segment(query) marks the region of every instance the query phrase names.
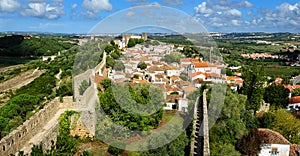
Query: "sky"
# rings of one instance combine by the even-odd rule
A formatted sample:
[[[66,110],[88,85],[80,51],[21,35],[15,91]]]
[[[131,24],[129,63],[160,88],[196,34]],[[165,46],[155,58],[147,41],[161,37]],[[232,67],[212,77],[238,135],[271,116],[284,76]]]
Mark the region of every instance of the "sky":
[[[0,0],[0,32],[12,31],[23,32],[40,32],[63,33],[88,33],[96,27],[99,29],[104,25],[112,30],[117,29],[125,25],[138,26],[133,24],[133,19],[142,23],[153,24],[160,28],[160,26],[175,29],[175,26],[187,27],[183,29],[179,31],[189,30],[189,28],[183,19],[189,17],[202,24],[206,31],[213,32],[292,32],[296,33],[300,32],[300,4],[299,0],[209,0]],[[145,5],[163,8],[167,13],[155,9],[143,10]],[[145,17],[150,17],[146,20],[141,20]],[[171,12],[176,12],[172,15],[171,16]],[[156,21],[151,23],[151,20]]]

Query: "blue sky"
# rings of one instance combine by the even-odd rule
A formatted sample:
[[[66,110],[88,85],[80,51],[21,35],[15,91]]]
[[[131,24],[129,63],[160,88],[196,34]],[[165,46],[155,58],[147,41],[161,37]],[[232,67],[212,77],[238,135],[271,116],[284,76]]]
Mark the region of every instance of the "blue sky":
[[[180,0],[71,0],[0,0],[0,31],[21,31],[25,32],[29,31],[63,33],[87,33],[99,22],[120,13],[122,10],[137,6],[146,5],[165,6],[176,9],[185,13],[198,19],[208,31],[219,32],[255,32],[259,31],[268,32],[300,32],[300,2],[296,0],[233,0]],[[130,24],[130,20],[126,23],[112,23],[112,28],[116,28],[121,24]],[[168,18],[167,15],[159,15],[162,19]],[[144,15],[139,15],[140,19]],[[132,12],[127,11],[128,15]]]

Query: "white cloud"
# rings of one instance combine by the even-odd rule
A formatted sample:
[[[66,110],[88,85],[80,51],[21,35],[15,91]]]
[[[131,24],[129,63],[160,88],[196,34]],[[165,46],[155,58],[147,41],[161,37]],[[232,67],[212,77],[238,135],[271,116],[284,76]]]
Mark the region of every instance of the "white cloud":
[[[26,16],[30,16],[42,18],[55,19],[59,18],[65,14],[64,10],[64,6],[60,3],[54,4],[46,4],[45,2],[43,3],[29,3],[27,7],[23,10],[21,11],[21,15]]]
[[[96,19],[97,17],[97,16],[94,12],[88,11],[84,12],[79,13],[81,14],[81,15],[91,19]]]
[[[182,0],[162,0],[162,3],[166,5],[173,6],[183,5],[184,4]]]
[[[65,0],[52,0],[55,2],[61,3]]]
[[[78,5],[75,3],[76,4],[72,4],[71,8],[73,9],[77,8]]]
[[[31,3],[41,3],[46,2],[46,0],[24,0]]]
[[[295,26],[299,26],[298,21],[300,21],[300,3],[295,3],[294,5],[287,3],[282,3],[282,4],[274,8],[276,9],[272,10],[268,10],[259,12],[263,15],[263,17],[259,24],[263,25],[266,27],[275,26],[280,28],[291,29],[299,29],[299,27],[295,27]]]
[[[84,0],[82,4],[82,7],[86,9],[88,11],[84,12],[81,12],[82,15],[88,18],[95,18],[97,17],[97,13],[99,13],[101,11],[110,11],[112,10],[112,6],[109,1],[110,0]]]
[[[254,5],[248,1],[243,1],[238,3],[237,2],[236,7],[241,8],[250,8],[254,7]]]
[[[202,3],[198,5],[198,6],[194,8],[194,11],[198,14],[212,14],[214,11],[211,9],[207,7],[207,2],[202,2]]]
[[[233,2],[230,0],[220,0],[218,1],[206,1],[201,3],[196,7],[194,9],[196,16],[200,18],[204,25],[209,26],[207,27],[222,28],[224,27],[231,28],[235,26],[239,26],[243,23],[242,18],[243,15],[241,11],[235,8],[244,7],[246,6],[239,5],[239,7],[233,8],[233,6],[237,6],[238,2]]]
[[[147,0],[127,0],[128,2],[132,2],[143,3],[147,3],[149,1]]]
[[[235,26],[239,26],[240,25],[238,20],[231,20],[231,23]]]
[[[254,8],[254,5],[247,0],[243,0],[239,2],[235,0],[206,0],[194,8],[195,16],[199,18],[203,23],[205,25],[214,29],[214,30],[233,31],[237,30],[244,31],[249,31],[253,30],[258,31],[283,31],[300,32],[300,2],[291,4],[286,2],[279,5],[274,8]],[[240,8],[243,8],[244,13],[242,12]],[[252,8],[251,10],[247,8]]]
[[[225,16],[232,17],[242,17],[242,15],[241,11],[240,11],[236,9],[230,9],[232,10],[225,11],[224,14]]]
[[[92,13],[97,13],[101,11],[108,11],[112,10],[112,6],[109,1],[110,0],[84,0],[82,4],[82,7],[89,11],[94,12]]]
[[[20,4],[18,0],[0,0],[0,11],[5,12],[11,12],[15,11],[20,8],[21,5]]]

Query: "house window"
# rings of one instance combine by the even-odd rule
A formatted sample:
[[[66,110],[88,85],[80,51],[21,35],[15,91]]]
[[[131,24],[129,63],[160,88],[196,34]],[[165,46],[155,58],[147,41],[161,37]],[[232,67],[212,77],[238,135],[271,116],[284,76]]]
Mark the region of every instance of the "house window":
[[[272,148],[271,152],[270,150],[271,155],[274,155],[275,156],[279,154],[278,149],[276,148]]]

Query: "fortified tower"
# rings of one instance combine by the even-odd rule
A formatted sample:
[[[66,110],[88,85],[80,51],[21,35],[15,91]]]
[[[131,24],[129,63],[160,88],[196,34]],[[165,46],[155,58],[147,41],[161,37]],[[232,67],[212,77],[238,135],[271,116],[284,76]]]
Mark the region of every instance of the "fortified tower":
[[[132,35],[130,34],[122,34],[122,40],[125,44],[125,46],[127,46],[130,38],[131,38]]]
[[[142,34],[142,38],[145,42],[146,41],[148,36],[147,32],[143,32]]]

